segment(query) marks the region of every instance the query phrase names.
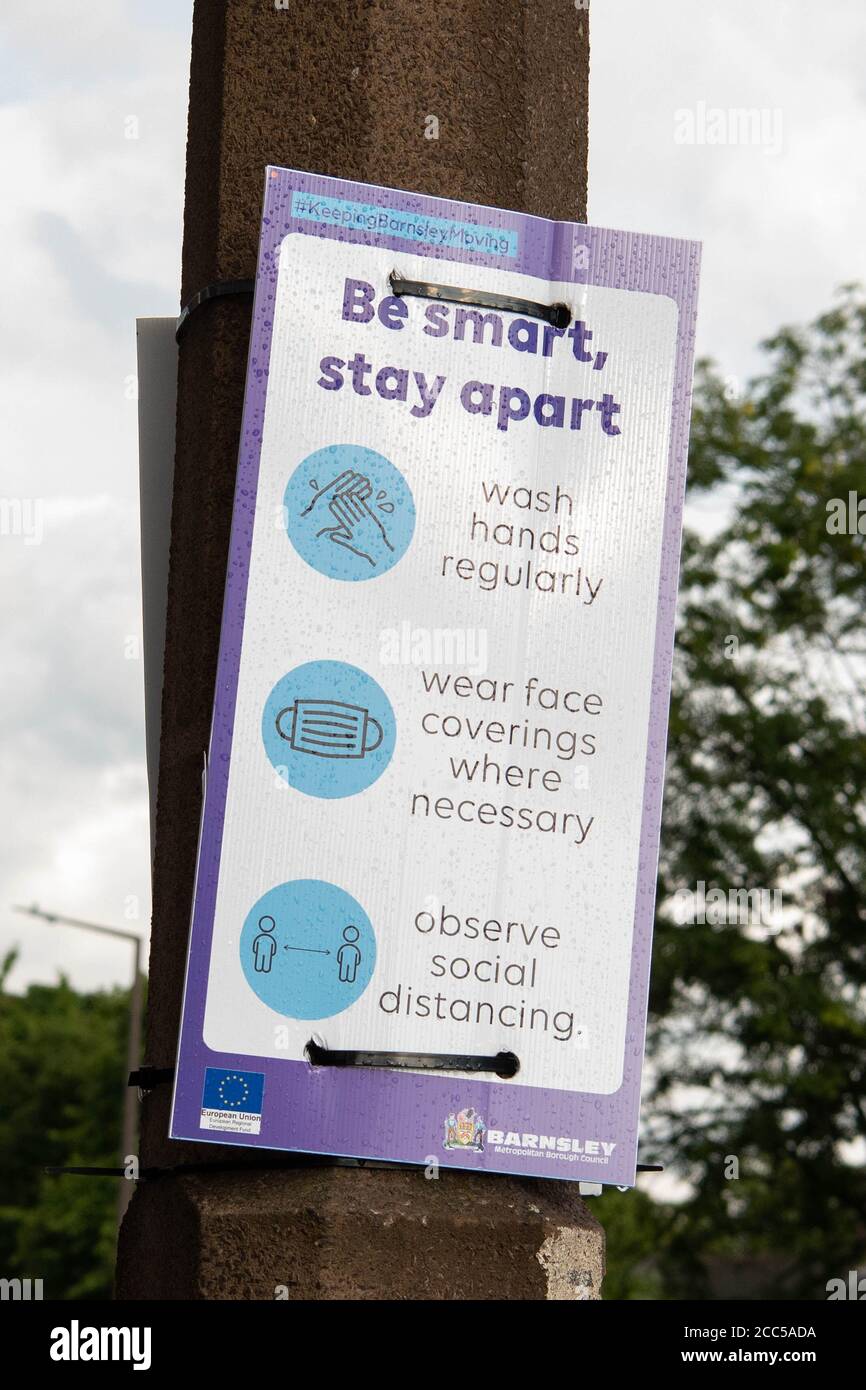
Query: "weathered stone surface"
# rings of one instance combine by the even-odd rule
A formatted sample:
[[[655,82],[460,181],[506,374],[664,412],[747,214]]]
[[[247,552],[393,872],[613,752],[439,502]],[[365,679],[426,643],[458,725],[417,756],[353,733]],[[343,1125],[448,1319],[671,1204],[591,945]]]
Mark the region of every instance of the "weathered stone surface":
[[[257,1172],[194,1174],[139,1187],[126,1217],[118,1271],[118,1296],[129,1299],[370,1300],[571,1300],[598,1299],[603,1274],[604,1240],[602,1228],[568,1184],[441,1171],[438,1180],[426,1180],[422,1171],[327,1168]]]

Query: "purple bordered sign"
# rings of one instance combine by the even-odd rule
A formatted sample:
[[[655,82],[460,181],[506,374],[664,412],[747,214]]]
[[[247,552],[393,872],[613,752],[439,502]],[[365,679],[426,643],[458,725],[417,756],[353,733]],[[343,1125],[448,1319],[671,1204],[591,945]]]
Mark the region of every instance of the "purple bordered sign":
[[[686,458],[699,254],[695,243],[573,224],[285,170],[267,169],[242,434],[171,1129],[172,1138],[631,1185],[634,1177]],[[326,1064],[343,1051],[455,1058],[432,1071]],[[515,1056],[515,1075],[461,1071],[457,1057]]]

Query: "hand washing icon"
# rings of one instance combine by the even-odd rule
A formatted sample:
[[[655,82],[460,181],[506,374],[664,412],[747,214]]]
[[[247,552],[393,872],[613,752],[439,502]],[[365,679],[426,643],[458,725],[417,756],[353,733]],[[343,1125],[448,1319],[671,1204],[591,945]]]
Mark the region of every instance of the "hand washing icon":
[[[333,700],[299,699],[276,715],[276,729],[280,736],[288,742],[294,751],[325,758],[361,758],[380,747],[384,736],[382,725],[364,707]]]
[[[354,582],[380,578],[399,562],[411,543],[416,521],[415,505],[409,483],[397,467],[377,451],[355,444],[332,444],[315,451],[300,462],[288,480],[283,499],[284,522],[289,540],[302,559],[319,573],[335,580]]]
[[[372,499],[373,488],[369,478],[348,468],[321,488],[315,479],[310,480],[313,498],[300,514],[305,518],[315,509],[323,510],[326,505],[333,523],[317,530],[316,535],[344,548],[365,561],[374,569],[393,556],[394,550],[383,521],[377,512],[394,513],[394,504],[388,498],[384,488],[379,490],[375,500]]]

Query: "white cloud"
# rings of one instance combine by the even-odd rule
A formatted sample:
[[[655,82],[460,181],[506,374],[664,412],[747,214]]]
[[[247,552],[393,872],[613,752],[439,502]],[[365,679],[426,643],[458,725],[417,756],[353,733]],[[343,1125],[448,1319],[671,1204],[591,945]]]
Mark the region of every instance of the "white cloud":
[[[8,916],[10,903],[38,901],[50,909],[95,920],[120,921],[132,898],[141,905],[137,926],[147,926],[149,887],[147,803],[143,758],[142,663],[135,644],[140,635],[137,540],[133,510],[99,495],[90,499],[54,497],[46,503],[42,544],[27,547],[19,537],[5,536],[0,547],[0,588],[7,676],[0,691],[0,722],[4,730],[0,778],[13,813],[6,817],[0,852],[0,874],[5,900],[0,906],[0,946],[19,940],[27,949],[19,968],[21,978],[49,976],[55,964],[75,965],[79,984],[113,979],[117,953],[96,950],[93,939],[71,941],[34,936],[33,925]],[[51,952],[40,962],[38,945]]]
[[[866,241],[858,234],[866,205],[866,191],[857,175],[866,133],[862,53],[866,50],[866,8],[857,0],[842,0],[819,11],[782,0],[729,0],[721,7],[697,6],[693,0],[668,0],[664,7],[645,5],[642,0],[606,0],[591,12],[590,167],[590,215],[593,222],[703,240],[704,248],[698,350],[718,357],[728,372],[745,378],[759,362],[754,346],[785,322],[804,321],[826,307],[839,283],[866,276]],[[727,110],[742,108],[781,113],[782,147],[777,155],[751,144],[681,145],[674,142],[676,111],[699,106]]]
[[[70,928],[50,928],[11,913],[12,903],[37,901],[50,910],[146,931],[149,918],[148,808],[144,756],[141,659],[127,659],[141,628],[138,533],[137,414],[128,379],[135,371],[135,316],[176,312],[178,299],[190,12],[188,4],[138,6],[130,0],[6,0],[3,9],[4,46],[0,62],[7,98],[0,106],[0,233],[6,265],[16,268],[4,286],[4,311],[0,333],[3,498],[39,509],[41,544],[14,533],[0,535],[0,603],[5,639],[0,711],[4,733],[0,761],[5,813],[0,858],[0,949],[22,947],[12,987],[65,970],[81,988],[129,979],[128,949]]]

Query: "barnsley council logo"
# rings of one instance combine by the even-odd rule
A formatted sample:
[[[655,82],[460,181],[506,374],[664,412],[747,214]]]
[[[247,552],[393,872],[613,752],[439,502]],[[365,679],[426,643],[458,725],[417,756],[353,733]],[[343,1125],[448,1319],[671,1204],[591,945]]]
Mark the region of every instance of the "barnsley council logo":
[[[469,1107],[456,1114],[450,1113],[445,1122],[445,1130],[444,1149],[462,1149],[478,1152],[484,1152],[484,1138],[487,1128],[482,1116],[473,1108]]]

